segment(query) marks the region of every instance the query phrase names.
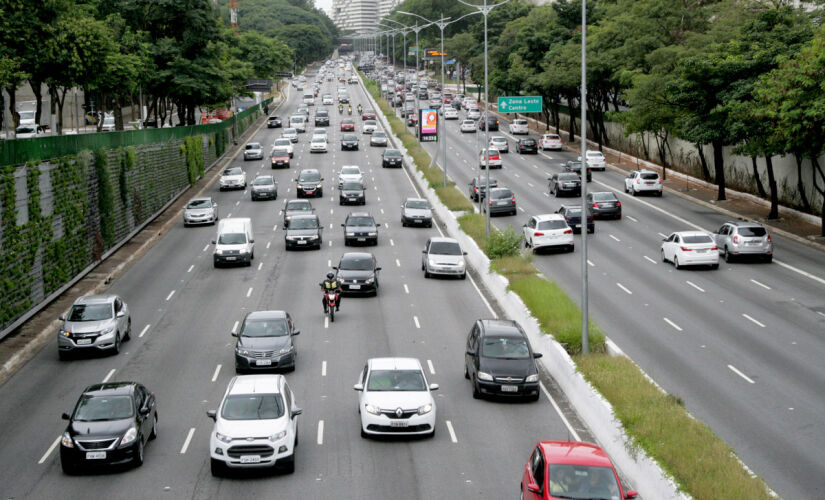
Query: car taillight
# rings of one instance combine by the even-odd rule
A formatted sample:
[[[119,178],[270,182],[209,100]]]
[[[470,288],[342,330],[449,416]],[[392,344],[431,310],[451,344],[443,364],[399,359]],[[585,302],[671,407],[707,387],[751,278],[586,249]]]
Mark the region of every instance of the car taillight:
[[[639,178],[637,178],[636,181],[637,184],[640,184],[641,183],[641,179]]]
[[[740,236],[736,235],[733,238],[733,242],[734,244],[738,244],[739,242],[739,237]]]
[[[474,192],[478,193],[477,192],[479,191],[478,188],[474,188]]]
[[[712,251],[718,251],[718,247],[713,247],[709,249]]]
[[[542,232],[536,232],[535,231],[534,236],[544,236],[544,233]]]
[[[490,206],[494,205],[493,204],[492,200],[490,200],[489,203]]]
[[[690,251],[692,251],[692,249],[682,246],[681,245],[680,249],[685,252]]]
[[[599,208],[599,204],[597,203],[593,203],[592,206],[594,208]]]
[[[516,199],[514,195],[511,199],[513,203],[516,203]]]
[[[771,241],[771,236],[769,235],[767,235],[767,242],[771,242],[772,240]]]
[[[619,206],[621,206],[621,202],[619,201],[617,201],[616,204],[617,208]]]

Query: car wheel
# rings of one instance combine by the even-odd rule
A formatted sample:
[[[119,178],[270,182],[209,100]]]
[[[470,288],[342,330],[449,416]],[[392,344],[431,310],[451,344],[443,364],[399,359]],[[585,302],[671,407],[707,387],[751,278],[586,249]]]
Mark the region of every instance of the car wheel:
[[[79,470],[77,465],[67,460],[65,460],[61,456],[61,467],[64,474],[69,475],[78,475]]]
[[[210,463],[211,475],[214,477],[220,477],[224,475],[225,469],[225,465],[222,461],[211,458]]]
[[[572,253],[574,250],[574,245],[570,245],[568,249],[568,251]]]
[[[470,378],[466,363],[464,365],[464,378],[469,380]]]
[[[765,263],[772,263],[772,255],[769,255],[765,257],[764,260]]]
[[[662,197],[663,193],[664,192],[660,191],[657,193],[657,197]]]
[[[127,328],[126,332],[124,336],[124,341],[132,340],[131,339],[131,319],[129,319],[127,324]]]
[[[289,474],[294,473],[295,469],[295,455],[296,451],[293,447],[293,454],[286,458],[283,462],[283,469],[284,473]]]
[[[680,264],[678,260],[678,256],[674,256],[674,258],[673,263],[676,270],[680,269]]]
[[[425,279],[429,279],[432,276],[430,272],[425,268],[424,275]]]
[[[463,280],[467,279],[466,278],[466,270],[464,274],[463,272],[460,276],[460,279]]]
[[[139,467],[143,465],[144,459],[144,444],[141,436],[138,436],[138,441],[136,453],[134,458],[133,463],[135,467]]]
[[[121,339],[119,331],[118,333],[117,331],[116,335],[114,347],[112,349],[112,354],[115,355],[119,354],[121,346]]]
[[[473,378],[472,381],[472,395],[473,399],[481,399],[481,394],[479,390],[478,389],[477,384],[475,378]]]
[[[528,401],[532,402],[536,402],[539,401],[540,397],[540,394],[536,394],[536,395],[528,397]]]
[[[710,265],[711,269],[715,269],[714,270],[719,268],[719,264],[718,263]]]
[[[157,438],[158,431],[157,430],[158,419],[157,414],[155,414],[153,422],[151,431],[149,436],[149,440],[153,440]]]
[[[661,253],[661,261],[663,262],[667,262],[667,261],[664,250],[662,249],[660,253]]]
[[[69,359],[69,352],[59,350],[58,353],[58,357],[60,361],[65,361]]]
[[[638,195],[638,191],[634,188],[632,188],[631,191],[632,196],[634,196],[634,197]]]

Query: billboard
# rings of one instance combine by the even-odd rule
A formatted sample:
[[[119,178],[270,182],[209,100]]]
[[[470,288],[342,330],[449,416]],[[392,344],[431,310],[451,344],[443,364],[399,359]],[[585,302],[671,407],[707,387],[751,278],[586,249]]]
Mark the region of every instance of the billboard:
[[[425,142],[437,142],[438,126],[438,111],[435,109],[420,109],[419,130],[420,141]]]

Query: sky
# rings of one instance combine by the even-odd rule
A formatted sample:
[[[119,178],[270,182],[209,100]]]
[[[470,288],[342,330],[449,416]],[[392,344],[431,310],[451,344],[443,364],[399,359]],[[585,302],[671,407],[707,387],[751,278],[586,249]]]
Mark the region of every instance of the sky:
[[[318,8],[323,9],[329,16],[332,6],[332,0],[314,0],[315,6]]]

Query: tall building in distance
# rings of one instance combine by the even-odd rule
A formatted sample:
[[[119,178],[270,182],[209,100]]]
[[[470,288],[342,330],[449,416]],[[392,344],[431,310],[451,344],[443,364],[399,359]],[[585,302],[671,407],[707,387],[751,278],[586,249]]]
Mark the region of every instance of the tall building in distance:
[[[379,0],[378,9],[378,20],[382,19],[388,15],[402,0]]]
[[[358,34],[362,34],[372,32],[376,30],[379,19],[379,6],[382,2],[387,0],[333,0],[332,7],[332,19],[336,26],[343,31],[352,31]]]

